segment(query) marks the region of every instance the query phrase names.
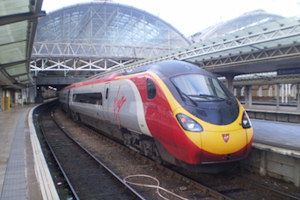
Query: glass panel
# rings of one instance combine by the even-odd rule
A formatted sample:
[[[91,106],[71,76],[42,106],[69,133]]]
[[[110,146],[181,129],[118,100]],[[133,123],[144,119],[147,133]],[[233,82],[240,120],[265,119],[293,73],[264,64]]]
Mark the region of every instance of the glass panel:
[[[93,43],[94,45],[98,44],[128,46],[134,47],[138,46],[161,47],[169,49],[175,49],[179,47],[187,46],[189,44],[188,40],[172,27],[160,19],[145,12],[137,9],[115,4],[109,4],[97,3],[95,4],[82,4],[80,6],[71,6],[67,8],[56,11],[45,17],[39,19],[39,22],[35,42],[40,42],[44,41],[51,42],[70,42],[74,44],[88,44]]]
[[[29,80],[28,77],[28,75],[22,75],[24,76],[20,76],[15,79],[20,82],[21,82]]]
[[[26,64],[21,64],[19,65],[18,65],[6,68],[5,69],[10,76],[14,76],[15,75],[27,73],[27,69],[25,65]]]
[[[156,89],[155,85],[151,79],[147,79],[147,95],[148,99],[154,99],[156,95]]]
[[[207,76],[205,76],[198,74],[190,74],[186,75],[182,75],[174,77],[171,79],[174,85],[185,95],[192,96],[190,97],[202,99],[213,98],[223,98],[221,99],[227,98],[226,92],[224,91],[219,82],[216,78],[212,78]]]
[[[19,41],[26,40],[27,38],[27,29],[28,23],[27,21],[24,21],[16,23],[0,26],[0,44],[6,44]]]
[[[73,94],[73,101],[75,102],[91,104],[102,105],[102,93],[79,93],[77,94]]]
[[[31,1],[25,0],[13,0],[15,1],[9,0],[1,0],[0,3],[0,16],[12,15],[13,14],[29,12],[29,2]]]
[[[0,46],[0,53],[1,51],[0,58],[0,63],[2,64],[9,63],[21,60],[25,60],[26,54],[26,41],[23,42],[14,44],[13,44],[2,46]]]

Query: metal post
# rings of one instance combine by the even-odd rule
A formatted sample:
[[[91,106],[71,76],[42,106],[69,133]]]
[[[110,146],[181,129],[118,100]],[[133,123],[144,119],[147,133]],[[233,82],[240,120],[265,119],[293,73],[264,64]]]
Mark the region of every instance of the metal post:
[[[249,103],[249,107],[252,107],[252,86],[250,86],[252,85],[248,86],[248,97]]]
[[[252,105],[252,87],[248,85],[246,86],[245,87],[245,103],[248,108],[250,108]]]
[[[227,84],[227,86],[231,93],[233,93],[233,83],[234,75],[230,74],[225,76]]]
[[[4,109],[4,105],[3,102],[4,104],[3,99],[3,95],[2,88],[0,88],[0,111],[1,113]]]
[[[241,86],[236,86],[236,96],[240,101],[241,97]]]
[[[248,86],[244,86],[244,96],[245,102],[245,106],[249,107],[249,103],[248,94]]]
[[[296,98],[297,96],[297,109],[300,110],[300,83],[298,83],[298,88]]]
[[[259,172],[261,176],[265,176],[267,173],[267,152],[265,151],[261,151],[260,155],[261,155],[260,159],[260,163]]]
[[[280,99],[279,101],[280,97],[279,91],[280,92],[279,90],[280,86],[281,85],[277,84],[275,86],[276,92],[276,96],[277,94],[276,99],[276,110],[280,109],[279,108],[279,103]]]

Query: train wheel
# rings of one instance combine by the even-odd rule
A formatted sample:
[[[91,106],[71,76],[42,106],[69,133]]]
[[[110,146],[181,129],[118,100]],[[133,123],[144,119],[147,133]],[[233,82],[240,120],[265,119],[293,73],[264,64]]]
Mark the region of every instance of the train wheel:
[[[78,121],[80,121],[79,115],[75,112],[71,112],[71,113],[73,120],[77,122]]]
[[[142,145],[142,150],[144,155],[151,158],[153,160],[157,163],[159,164],[163,164],[161,163],[163,162],[157,148],[156,147],[155,143],[150,140],[143,140]]]

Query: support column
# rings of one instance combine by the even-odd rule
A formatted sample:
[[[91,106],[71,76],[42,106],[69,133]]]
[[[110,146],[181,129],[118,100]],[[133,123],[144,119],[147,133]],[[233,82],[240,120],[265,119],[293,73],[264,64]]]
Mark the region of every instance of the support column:
[[[246,86],[245,87],[245,97],[246,105],[250,108],[252,105],[252,86],[248,86],[250,85]]]
[[[280,98],[280,84],[276,84],[275,86],[276,94],[276,110],[280,109],[279,108]]]
[[[261,154],[259,172],[261,176],[266,176],[267,172],[267,152],[265,151],[261,151],[260,155]]]
[[[297,109],[300,110],[300,83],[298,83],[297,86],[297,92],[296,96],[297,104]]]
[[[1,113],[4,109],[4,105],[3,102],[4,104],[3,99],[3,91],[1,87],[0,89],[0,111]]]
[[[4,90],[3,102],[2,102],[4,106],[3,108],[5,108],[2,110],[10,110],[10,91],[8,90]]]
[[[36,90],[36,86],[32,86],[32,87],[27,88],[26,95],[27,98],[26,103],[35,103],[36,93],[37,93]]]
[[[236,86],[236,96],[240,101],[241,97],[241,86]]]
[[[36,87],[36,94],[35,103],[42,103],[43,101],[42,90],[42,86],[38,87]]]
[[[225,76],[227,84],[227,86],[230,92],[233,93],[233,83],[234,75],[230,74]]]

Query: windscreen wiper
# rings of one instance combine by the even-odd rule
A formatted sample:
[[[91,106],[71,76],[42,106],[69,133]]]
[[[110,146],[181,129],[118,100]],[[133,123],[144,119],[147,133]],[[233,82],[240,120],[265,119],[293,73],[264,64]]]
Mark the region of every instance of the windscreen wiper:
[[[191,101],[196,107],[197,105],[197,103],[190,97],[188,96],[190,95],[188,95],[183,92],[174,84],[173,84],[176,89],[180,95],[183,101],[186,101],[184,97],[185,97]]]
[[[224,98],[213,95],[203,94],[199,94],[195,95],[188,95],[194,97],[207,98],[211,98],[221,100],[227,100]]]

